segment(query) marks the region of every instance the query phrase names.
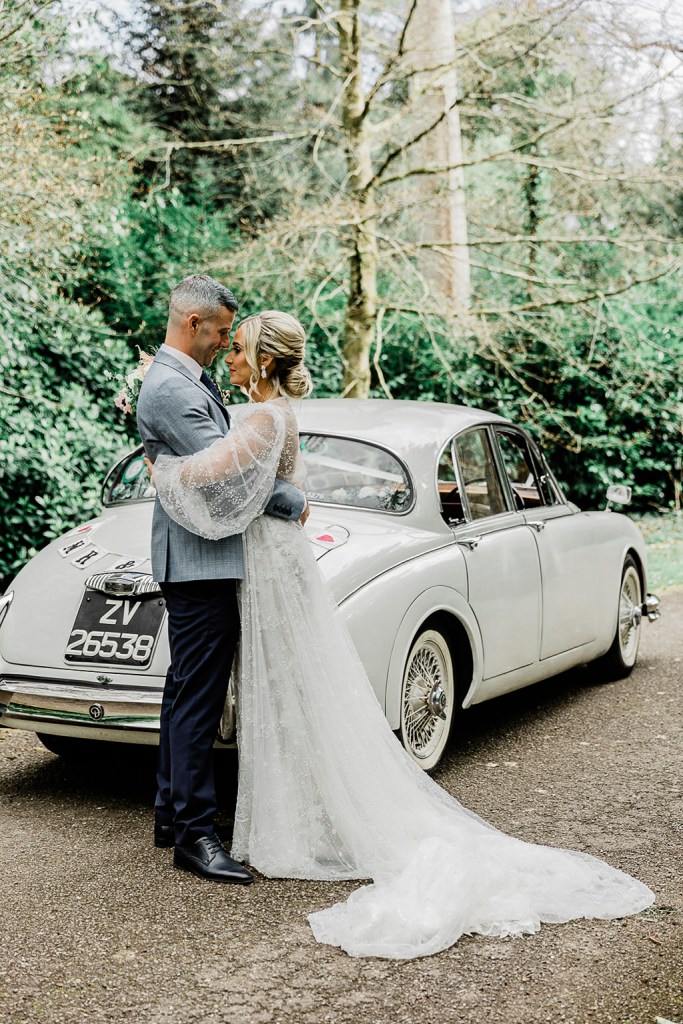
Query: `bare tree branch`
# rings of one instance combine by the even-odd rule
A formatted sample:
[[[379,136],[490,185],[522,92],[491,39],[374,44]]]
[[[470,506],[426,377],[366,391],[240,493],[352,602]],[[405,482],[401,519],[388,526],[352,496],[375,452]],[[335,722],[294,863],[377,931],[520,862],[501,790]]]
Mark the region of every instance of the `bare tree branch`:
[[[367,95],[363,112],[364,117],[368,115],[375,97],[382,87],[390,81],[393,69],[400,63],[405,51],[406,38],[419,0],[411,0],[410,8],[404,22],[394,53],[390,55],[383,68],[377,77]]]
[[[240,139],[207,140],[186,142],[180,140],[168,141],[153,141],[137,149],[130,154],[132,161],[143,152],[153,152],[159,150],[165,150],[167,157],[175,151],[184,150],[221,150],[273,144],[310,138],[312,133],[309,128],[302,131],[278,135],[269,135]]]
[[[523,313],[560,306],[574,306],[600,299],[600,300],[625,293],[640,285],[652,282],[663,278],[680,269],[683,264],[677,262],[646,276],[637,278],[613,289],[596,290],[590,293],[579,296],[561,296],[545,301],[531,302],[515,306],[498,309],[491,307],[481,307],[471,310],[474,316],[485,316],[492,317],[505,313]]]

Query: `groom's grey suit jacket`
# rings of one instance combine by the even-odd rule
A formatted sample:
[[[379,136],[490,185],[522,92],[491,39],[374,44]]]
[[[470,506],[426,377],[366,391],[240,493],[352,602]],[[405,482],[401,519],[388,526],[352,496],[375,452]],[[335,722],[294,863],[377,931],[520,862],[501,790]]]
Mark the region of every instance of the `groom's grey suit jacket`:
[[[147,455],[153,463],[158,454],[186,456],[202,450],[227,433],[230,427],[229,412],[208,389],[178,360],[166,352],[159,352],[144,379],[137,403],[138,428]],[[217,540],[207,540],[187,531],[168,517],[157,496],[154,510],[152,532],[152,573],[156,582],[175,582],[214,579],[244,578],[242,535]],[[297,520],[306,506],[303,493],[284,481],[276,480],[273,494],[265,510],[267,514]]]

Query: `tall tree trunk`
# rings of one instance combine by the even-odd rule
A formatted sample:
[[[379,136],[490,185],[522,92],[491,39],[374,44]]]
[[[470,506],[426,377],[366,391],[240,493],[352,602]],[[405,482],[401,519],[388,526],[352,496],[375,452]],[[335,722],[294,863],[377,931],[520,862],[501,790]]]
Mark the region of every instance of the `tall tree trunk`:
[[[370,384],[370,353],[374,339],[377,301],[377,247],[374,190],[369,186],[372,178],[371,146],[361,78],[360,8],[361,0],[341,0],[339,25],[340,59],[346,83],[342,104],[342,118],[349,171],[348,190],[355,216],[352,232],[350,263],[350,287],[345,319],[343,346],[344,368],[343,397],[364,398],[368,396]]]
[[[542,180],[540,167],[536,164],[528,164],[522,179],[522,189],[525,212],[525,230],[530,239],[527,257],[527,267],[530,277],[535,276],[537,259],[537,238],[542,215]],[[528,57],[529,70],[523,79],[521,85],[522,94],[533,101],[538,97],[535,76],[539,72],[538,63],[533,54]],[[526,287],[527,301],[532,302],[537,294],[530,280]],[[524,151],[533,156],[539,156],[539,144],[531,143]],[[538,131],[544,126],[540,124],[533,124],[533,132]]]
[[[434,124],[434,128],[411,148],[412,167],[452,167],[443,174],[429,174],[417,176],[419,234],[418,241],[424,246],[435,245],[437,249],[423,248],[420,263],[421,272],[436,293],[450,301],[456,314],[465,315],[469,309],[471,285],[464,183],[463,161],[462,139],[457,99],[455,32],[451,0],[417,0],[406,38],[409,68],[412,72],[411,89],[417,109],[416,134]]]

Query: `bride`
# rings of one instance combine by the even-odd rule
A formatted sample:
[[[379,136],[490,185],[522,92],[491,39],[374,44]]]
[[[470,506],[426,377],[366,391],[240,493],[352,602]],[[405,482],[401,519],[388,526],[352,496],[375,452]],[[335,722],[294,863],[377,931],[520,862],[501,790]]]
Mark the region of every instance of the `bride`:
[[[310,378],[304,364],[304,330],[288,313],[267,311],[242,321],[227,359],[232,382],[248,394],[250,404],[231,409],[232,429],[209,448],[190,457],[158,456],[152,476],[165,510],[183,527],[211,540],[244,532],[246,578],[241,591],[242,634],[238,691],[239,782],[232,855],[249,863],[266,876],[332,880],[372,879],[346,900],[308,916],[315,938],[357,956],[412,958],[443,951],[465,933],[505,936],[536,932],[542,923],[582,918],[611,919],[637,913],[653,903],[654,895],[645,885],[589,855],[527,843],[504,834],[461,805],[412,762],[389,727],[338,610],[321,576],[303,529],[293,522],[262,515],[276,474],[299,486],[302,482],[297,425],[289,399],[310,393]]]

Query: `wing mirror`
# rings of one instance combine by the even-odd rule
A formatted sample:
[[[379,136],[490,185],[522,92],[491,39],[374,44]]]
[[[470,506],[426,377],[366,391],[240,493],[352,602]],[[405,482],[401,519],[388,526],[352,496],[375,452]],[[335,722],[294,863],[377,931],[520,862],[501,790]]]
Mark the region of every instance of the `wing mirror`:
[[[606,495],[607,499],[606,510],[609,510],[611,502],[621,505],[625,505],[631,503],[632,493],[632,487],[625,485],[611,485],[607,488]]]

